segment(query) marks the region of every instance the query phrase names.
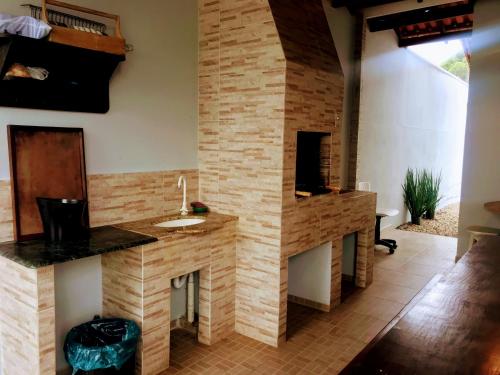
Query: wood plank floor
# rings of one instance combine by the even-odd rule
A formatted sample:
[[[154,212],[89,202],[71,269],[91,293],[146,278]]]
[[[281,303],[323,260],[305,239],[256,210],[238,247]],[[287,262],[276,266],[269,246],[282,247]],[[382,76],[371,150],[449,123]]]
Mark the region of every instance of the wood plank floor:
[[[393,328],[362,352],[341,374],[346,375],[373,375],[378,374],[397,375],[401,374],[428,375],[458,374],[463,375],[500,375],[500,237],[490,237],[479,243],[468,252],[447,275],[440,280],[418,303],[409,310]]]

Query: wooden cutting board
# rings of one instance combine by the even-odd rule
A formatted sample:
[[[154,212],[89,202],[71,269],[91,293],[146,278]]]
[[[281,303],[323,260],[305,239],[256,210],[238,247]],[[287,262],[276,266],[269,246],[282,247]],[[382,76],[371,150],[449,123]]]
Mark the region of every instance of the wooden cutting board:
[[[14,216],[15,238],[18,242],[40,237],[43,233],[42,224],[36,201],[36,197],[82,199],[87,199],[87,193],[84,148],[83,128],[68,128],[25,126],[9,125],[8,130],[11,182]]]

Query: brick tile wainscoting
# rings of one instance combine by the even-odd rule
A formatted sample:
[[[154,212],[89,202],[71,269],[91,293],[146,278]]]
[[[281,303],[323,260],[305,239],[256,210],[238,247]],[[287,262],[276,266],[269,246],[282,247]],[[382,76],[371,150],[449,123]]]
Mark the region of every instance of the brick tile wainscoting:
[[[175,170],[166,171],[139,173],[127,173],[88,175],[87,177],[90,223],[91,227],[107,225],[148,218],[173,213],[180,208],[182,197],[182,191],[177,188],[177,180],[180,175],[186,176],[188,183],[188,202],[198,200],[198,170]],[[0,180],[0,242],[8,241],[13,239],[12,203],[10,181],[6,180]]]

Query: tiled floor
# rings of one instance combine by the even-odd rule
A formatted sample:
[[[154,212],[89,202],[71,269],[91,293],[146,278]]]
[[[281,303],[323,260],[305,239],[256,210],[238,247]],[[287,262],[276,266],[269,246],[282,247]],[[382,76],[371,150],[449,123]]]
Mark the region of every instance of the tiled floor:
[[[172,334],[171,351],[171,367],[165,374],[328,374],[336,374],[383,329],[424,286],[437,274],[444,273],[453,266],[456,252],[456,239],[420,233],[415,233],[396,230],[387,230],[382,233],[384,238],[392,238],[398,240],[398,248],[393,256],[386,251],[377,249],[373,284],[367,289],[356,292],[340,306],[329,313],[324,313],[290,304],[289,309],[287,342],[277,349],[237,334],[213,346],[208,347],[197,343],[188,335],[178,331]]]

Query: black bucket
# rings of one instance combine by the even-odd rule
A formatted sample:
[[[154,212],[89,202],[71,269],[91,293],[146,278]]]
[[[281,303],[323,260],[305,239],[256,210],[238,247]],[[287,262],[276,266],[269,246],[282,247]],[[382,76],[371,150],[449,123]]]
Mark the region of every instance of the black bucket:
[[[68,241],[85,238],[88,234],[87,203],[85,200],[70,199],[59,199],[38,197],[36,198],[43,226],[45,239],[50,242],[57,242]]]

